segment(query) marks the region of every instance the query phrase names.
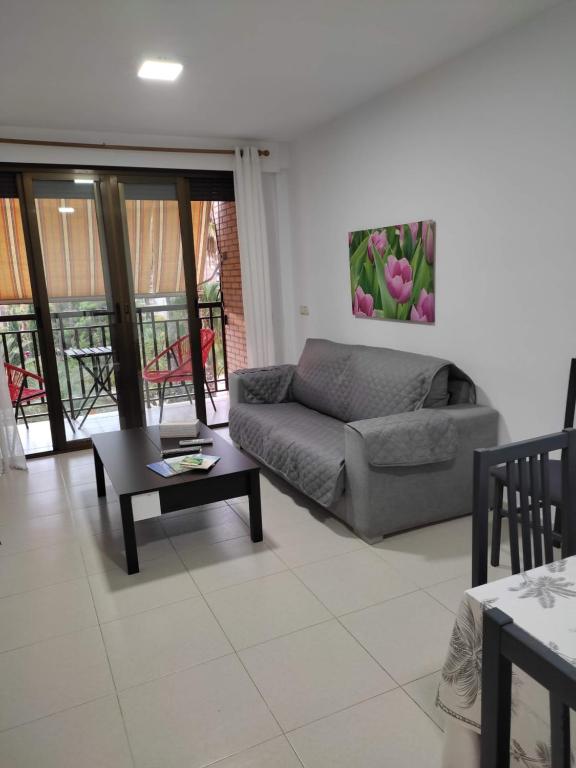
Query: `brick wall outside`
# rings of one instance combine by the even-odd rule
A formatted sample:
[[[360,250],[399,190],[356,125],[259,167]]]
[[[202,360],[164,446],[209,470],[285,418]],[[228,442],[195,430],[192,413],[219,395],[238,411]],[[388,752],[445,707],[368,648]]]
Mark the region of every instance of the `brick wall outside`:
[[[229,374],[238,369],[247,367],[247,358],[243,302],[241,281],[240,260],[236,214],[236,207],[234,202],[215,202],[213,208],[217,232],[219,249],[222,257],[221,276],[221,286],[224,299],[224,310],[228,319],[228,323],[225,327],[228,370]]]

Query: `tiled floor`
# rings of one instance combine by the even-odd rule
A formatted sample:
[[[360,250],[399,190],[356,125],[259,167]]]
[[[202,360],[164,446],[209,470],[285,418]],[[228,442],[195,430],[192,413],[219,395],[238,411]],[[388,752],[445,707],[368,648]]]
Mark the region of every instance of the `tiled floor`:
[[[219,768],[403,768],[440,766],[442,717],[434,706],[435,692],[458,602],[469,581],[471,520],[463,519],[393,537],[370,548],[339,523],[274,481],[262,478],[264,544],[251,543],[246,525],[247,507],[244,499],[136,524],[142,572],[131,577],[125,574],[118,504],[110,488],[107,505],[97,502],[89,452],[30,461],[30,472],[0,477],[0,766],[8,768],[185,768],[215,765]]]

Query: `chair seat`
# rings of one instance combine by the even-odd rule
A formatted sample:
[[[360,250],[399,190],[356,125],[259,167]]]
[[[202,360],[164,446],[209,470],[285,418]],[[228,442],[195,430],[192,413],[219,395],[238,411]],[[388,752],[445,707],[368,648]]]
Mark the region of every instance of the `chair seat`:
[[[23,388],[21,392],[20,398],[20,402],[26,401],[42,397],[46,395],[45,389]],[[17,395],[13,400],[13,405],[15,405],[17,399]]]
[[[174,383],[181,382],[193,382],[192,372],[180,372],[174,371],[162,370],[160,371],[147,371],[142,374],[144,379],[149,382],[154,383],[170,382]]]
[[[556,506],[562,504],[562,485],[561,460],[549,460],[549,484],[551,505]],[[490,469],[491,475],[507,487],[507,471],[506,464]],[[514,490],[519,491],[517,464],[514,464]],[[527,471],[525,480],[526,484],[524,490],[530,496],[530,472]],[[538,488],[541,475],[540,461],[538,459],[538,470],[537,474],[538,480]]]

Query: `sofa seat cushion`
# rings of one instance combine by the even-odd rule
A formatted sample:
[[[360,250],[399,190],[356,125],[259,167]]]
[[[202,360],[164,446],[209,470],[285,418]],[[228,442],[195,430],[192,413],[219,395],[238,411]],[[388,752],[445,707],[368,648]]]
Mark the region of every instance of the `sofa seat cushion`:
[[[238,404],[231,408],[229,426],[231,438],[243,448],[267,466],[282,476],[291,484],[326,508],[330,508],[344,492],[344,423],[310,409],[298,403],[285,403],[260,405],[248,404]]]

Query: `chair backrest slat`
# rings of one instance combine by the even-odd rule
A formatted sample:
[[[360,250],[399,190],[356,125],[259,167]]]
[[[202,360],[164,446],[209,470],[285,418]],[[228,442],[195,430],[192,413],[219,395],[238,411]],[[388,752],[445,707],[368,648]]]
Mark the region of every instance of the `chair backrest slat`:
[[[517,495],[516,491],[517,485],[517,467],[515,461],[507,461],[507,490],[508,515],[510,548],[512,572],[518,572],[520,569],[520,560],[519,553],[518,532]]]
[[[542,496],[542,518],[545,562],[552,562],[554,558],[553,546],[551,502],[550,493],[550,466],[548,454],[541,454],[540,458],[541,474]]]
[[[532,550],[531,519],[530,510],[531,505],[528,492],[528,482],[529,484],[527,459],[523,458],[517,460],[519,482],[520,512],[523,559],[524,569],[529,569],[533,567]],[[534,531],[534,537],[536,537],[536,531]],[[517,526],[515,530],[517,533]]]
[[[543,565],[543,555],[542,538],[543,532],[541,514],[542,495],[541,494],[541,485],[539,473],[540,466],[537,455],[532,455],[529,459],[530,483],[530,497],[533,502],[531,506],[531,524],[534,531],[533,541],[534,555],[534,563],[535,567]]]

